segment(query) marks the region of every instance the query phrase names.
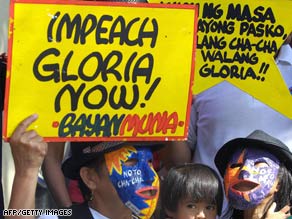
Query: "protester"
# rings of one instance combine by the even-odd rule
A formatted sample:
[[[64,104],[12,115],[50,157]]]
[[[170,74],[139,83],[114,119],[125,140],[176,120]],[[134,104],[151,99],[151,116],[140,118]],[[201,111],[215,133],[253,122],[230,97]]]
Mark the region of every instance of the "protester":
[[[69,142],[67,145],[67,149],[64,156],[64,150],[65,142],[49,142],[48,145],[48,152],[45,158],[42,166],[42,170],[46,183],[48,186],[49,190],[53,197],[56,203],[59,208],[71,206],[73,202],[73,204],[82,203],[84,200],[81,193],[78,183],[76,179],[66,179],[61,169],[63,158],[69,156],[73,146],[73,151],[77,147],[79,147],[79,145],[75,143],[70,144]],[[166,150],[168,143],[164,142],[165,147],[159,147],[159,150],[155,150],[153,153],[153,165],[154,169],[159,173],[159,177],[163,177],[167,172],[168,154]]]
[[[137,218],[146,219],[150,218],[155,209],[159,194],[159,179],[151,163],[153,158],[151,149],[155,147],[151,144],[122,142],[77,142],[78,146],[72,152],[72,156],[67,159],[63,165],[63,170],[66,177],[79,180],[85,188],[83,191],[87,201],[80,205],[72,206],[72,216],[66,218],[76,218],[80,219],[89,218],[117,218],[124,219]],[[16,170],[11,200],[9,208],[16,209],[34,209],[34,197],[38,170],[42,163],[47,150],[47,144],[34,130],[26,131],[27,127],[38,117],[33,115],[23,121],[16,129],[12,135],[10,142],[14,159]],[[43,216],[40,218],[58,218],[50,216]],[[24,216],[16,218],[34,218]]]
[[[260,130],[256,130],[245,138],[237,138],[230,141],[223,145],[216,155],[215,159],[215,163],[220,173],[224,179],[224,183],[225,193],[231,206],[235,209],[232,218],[239,219],[244,218],[259,219],[286,218],[290,216],[290,206],[292,202],[292,154],[286,145],[279,140]]]
[[[191,219],[196,218],[215,219],[217,215],[221,214],[223,199],[223,191],[220,179],[216,172],[208,166],[200,164],[184,164],[172,168],[168,173],[162,184],[161,193],[161,199],[162,207],[171,219]]]
[[[292,147],[292,120],[278,112],[226,81],[224,81],[199,94],[194,98],[191,112],[189,129],[187,142],[176,142],[171,150],[176,152],[171,156],[175,158],[177,164],[187,162],[202,163],[216,169],[215,165],[213,161],[215,156],[221,145],[234,138],[239,137],[245,137],[254,130],[259,129],[269,133],[274,136],[276,136],[288,146],[291,151]],[[292,52],[290,34],[284,44],[281,48],[276,60],[277,65],[286,83],[288,89],[292,90]],[[231,212],[226,202],[225,202],[220,219],[229,219]]]

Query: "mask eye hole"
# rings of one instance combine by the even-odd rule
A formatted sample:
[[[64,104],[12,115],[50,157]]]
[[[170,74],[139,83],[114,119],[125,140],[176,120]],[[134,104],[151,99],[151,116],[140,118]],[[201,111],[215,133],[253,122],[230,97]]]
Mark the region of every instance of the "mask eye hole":
[[[233,163],[235,164],[231,164],[230,167],[230,168],[234,169],[232,168],[239,168],[244,164],[240,163]]]
[[[265,167],[269,167],[269,165],[264,161],[256,161],[254,164],[254,166],[260,168]]]
[[[151,167],[153,167],[153,160],[151,159],[148,160],[148,165]]]
[[[234,163],[230,165],[230,168],[234,169],[235,168],[240,168],[242,165],[242,163]]]
[[[139,159],[134,158],[130,158],[132,159],[129,159],[126,161],[124,163],[125,166],[135,166],[137,164],[138,160]]]

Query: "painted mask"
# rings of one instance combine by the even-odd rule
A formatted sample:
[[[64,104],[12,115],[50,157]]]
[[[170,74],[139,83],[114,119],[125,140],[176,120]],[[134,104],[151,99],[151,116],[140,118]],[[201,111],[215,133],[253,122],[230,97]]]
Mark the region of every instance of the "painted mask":
[[[229,201],[234,208],[242,210],[253,208],[262,202],[267,196],[270,192],[276,181],[279,169],[279,160],[273,155],[266,151],[258,149],[252,148],[247,148],[245,149],[238,149],[233,155],[227,167],[224,178],[224,183],[226,195]]]
[[[153,160],[152,153],[149,147],[135,146],[124,146],[118,150],[105,154],[105,159],[111,181],[115,188],[120,198],[127,207],[131,209],[134,214],[143,219],[150,218],[154,211],[155,210],[159,195],[159,178],[152,165],[152,164],[148,162]]]

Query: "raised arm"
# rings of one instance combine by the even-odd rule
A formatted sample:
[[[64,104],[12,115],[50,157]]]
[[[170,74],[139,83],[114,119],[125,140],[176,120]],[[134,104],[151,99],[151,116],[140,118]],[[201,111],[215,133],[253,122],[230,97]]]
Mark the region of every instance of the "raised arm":
[[[37,183],[38,171],[47,152],[47,144],[42,137],[38,135],[36,131],[26,129],[39,117],[35,114],[34,114],[22,121],[17,127],[13,133],[11,137],[10,144],[15,166],[15,173],[10,202],[9,205],[9,209],[35,209],[35,194]],[[34,218],[33,216],[10,216],[6,218],[12,219],[17,218],[17,219],[26,218],[24,219]]]
[[[47,155],[42,166],[42,169],[45,180],[52,195],[58,207],[67,207],[71,206],[72,203],[69,196],[65,181],[65,178],[62,172],[61,167],[62,162],[64,153],[64,149],[65,143],[63,142],[56,142],[52,143],[49,143],[49,146]]]

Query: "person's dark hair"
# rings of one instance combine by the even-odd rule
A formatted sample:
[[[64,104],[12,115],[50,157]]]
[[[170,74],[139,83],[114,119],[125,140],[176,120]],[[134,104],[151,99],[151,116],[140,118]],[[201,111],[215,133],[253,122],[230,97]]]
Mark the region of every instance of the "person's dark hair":
[[[205,165],[201,164],[183,164],[175,167],[171,169],[165,179],[162,183],[161,190],[161,200],[162,208],[172,212],[178,211],[177,210],[179,202],[185,199],[190,198],[195,202],[204,201],[217,205],[217,215],[221,215],[222,206],[223,200],[223,191],[221,182],[219,177],[217,173],[211,168]]]
[[[277,206],[276,211],[277,211],[281,209],[286,205],[291,205],[292,203],[292,175],[285,165],[281,164],[278,175],[278,180],[279,180],[278,184],[278,188],[279,188],[277,192],[274,196],[274,201],[276,202]]]

